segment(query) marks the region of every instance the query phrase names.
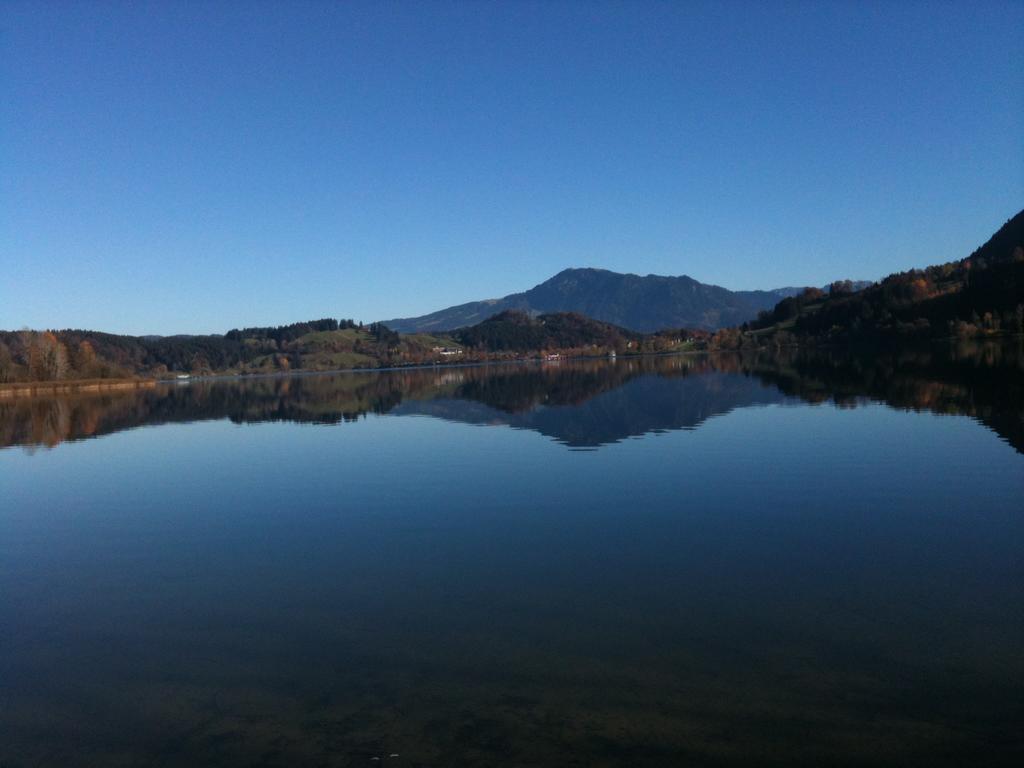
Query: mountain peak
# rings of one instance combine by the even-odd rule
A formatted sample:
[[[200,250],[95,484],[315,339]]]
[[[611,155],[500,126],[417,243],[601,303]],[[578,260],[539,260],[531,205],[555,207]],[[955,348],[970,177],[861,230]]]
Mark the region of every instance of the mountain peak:
[[[798,293],[800,289],[783,289],[779,291],[733,291],[717,286],[701,283],[686,275],[672,276],[624,274],[593,267],[570,267],[526,291],[508,295],[500,299],[465,303],[419,317],[383,321],[386,326],[400,332],[440,332],[473,325],[504,311],[517,310],[531,315],[572,312],[634,331],[645,332],[681,327],[712,330],[753,320],[761,310],[770,309],[782,298]]]
[[[546,280],[542,284],[558,280],[567,277],[588,277],[592,278],[603,277],[638,279],[674,280],[681,279],[694,280],[687,275],[669,276],[650,273],[643,275],[630,272],[620,273],[605,268],[595,267],[570,267],[562,270]]]

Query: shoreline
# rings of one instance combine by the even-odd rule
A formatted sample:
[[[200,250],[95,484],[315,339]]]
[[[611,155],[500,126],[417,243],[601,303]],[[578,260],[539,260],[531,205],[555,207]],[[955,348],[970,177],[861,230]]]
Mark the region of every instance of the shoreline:
[[[31,382],[16,382],[0,384],[0,398],[8,397],[29,396],[44,394],[64,394],[84,392],[97,392],[109,390],[117,390],[151,388],[157,386],[158,380],[151,378],[141,378],[137,379],[93,379]]]
[[[650,357],[677,356],[692,356],[714,354],[743,354],[790,350],[854,350],[850,344],[820,343],[792,343],[776,347],[764,346],[712,349],[708,348],[622,354],[612,357],[606,354],[563,356],[551,361],[540,357],[517,357],[502,359],[469,360],[375,367],[362,367],[327,369],[296,369],[287,371],[235,372],[201,374],[182,379],[170,378],[97,379],[0,383],[0,398],[54,394],[68,394],[154,388],[159,385],[181,385],[202,381],[259,379],[338,374],[380,373],[405,371],[531,364],[557,365],[563,362],[606,360],[626,360]],[[979,338],[973,337],[963,339],[955,337],[921,340],[911,347],[932,347],[962,342],[997,343],[1010,339],[1024,339],[1024,334],[1002,333]]]
[[[610,358],[606,355],[563,356],[556,361],[533,357],[497,360],[460,361],[456,362],[378,367],[345,368],[321,370],[297,369],[291,371],[214,373],[191,376],[185,379],[167,378],[71,380],[34,382],[16,382],[0,384],[0,398],[22,396],[152,388],[161,385],[182,385],[194,382],[233,379],[239,380],[336,374],[375,373],[504,365],[541,364],[556,365],[564,361],[631,359],[646,357],[705,354],[708,350],[687,350],[667,352],[637,353]]]
[[[506,365],[520,365],[529,363],[555,365],[565,361],[598,360],[616,359],[602,355],[590,356],[565,356],[553,361],[535,357],[488,360],[470,360],[454,362],[431,363],[375,367],[361,367],[318,370],[312,369],[296,369],[288,371],[225,373],[215,373],[192,376],[186,379],[155,379],[156,384],[186,384],[190,382],[232,379],[238,380],[343,374],[385,373],[417,370],[450,369]],[[678,352],[639,353],[628,355],[619,355],[617,359],[634,359],[642,357],[699,354],[703,354],[705,350],[689,350]]]

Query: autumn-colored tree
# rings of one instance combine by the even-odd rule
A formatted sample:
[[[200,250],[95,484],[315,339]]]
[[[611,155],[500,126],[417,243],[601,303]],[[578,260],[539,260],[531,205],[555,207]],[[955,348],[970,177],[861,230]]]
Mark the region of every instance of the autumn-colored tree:
[[[15,380],[15,364],[10,350],[6,344],[0,341],[0,383],[6,383]]]
[[[95,376],[97,372],[97,356],[95,350],[90,342],[86,340],[82,340],[78,345],[74,352],[72,359],[73,366],[78,376],[82,378],[91,378]]]
[[[190,363],[190,372],[196,374],[207,374],[211,372],[211,367],[206,357],[202,353],[194,355]]]
[[[921,276],[914,279],[910,282],[910,290],[912,300],[917,301],[923,300],[931,294],[931,290],[928,282],[925,277]]]
[[[813,287],[807,287],[799,294],[804,303],[808,303],[820,300],[825,296],[825,293],[820,289]]]
[[[52,332],[24,332],[22,336],[23,342],[27,349],[29,379],[36,381],[52,381],[66,378],[69,370],[69,360],[66,346],[58,340]]]
[[[32,381],[44,380],[46,378],[44,368],[44,356],[43,345],[40,339],[40,335],[35,332],[29,331],[23,331],[21,334],[22,347],[28,370],[28,378]]]
[[[52,333],[47,333],[47,368],[50,375],[53,380],[59,380],[68,378],[70,368],[68,351],[66,345],[58,340]]]

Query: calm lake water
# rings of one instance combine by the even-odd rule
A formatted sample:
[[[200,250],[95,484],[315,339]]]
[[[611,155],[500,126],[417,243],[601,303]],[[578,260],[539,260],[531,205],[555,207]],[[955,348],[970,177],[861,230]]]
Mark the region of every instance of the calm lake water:
[[[436,766],[1019,765],[1024,755],[1024,358],[1017,347],[854,359],[677,357],[198,382],[119,394],[0,400],[0,698],[0,766]]]

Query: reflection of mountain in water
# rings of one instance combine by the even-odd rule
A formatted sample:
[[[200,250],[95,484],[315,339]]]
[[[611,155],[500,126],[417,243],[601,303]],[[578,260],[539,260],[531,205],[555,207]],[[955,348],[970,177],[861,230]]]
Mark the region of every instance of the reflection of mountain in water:
[[[533,430],[574,447],[598,446],[657,431],[696,428],[708,418],[739,408],[798,400],[853,405],[868,398],[899,407],[972,416],[988,426],[1024,453],[1024,353],[1019,343],[856,357],[814,353],[767,356],[682,356],[518,365],[412,369],[398,371],[201,381],[132,391],[0,399],[0,446],[55,444],[141,426],[218,419],[240,423],[281,421],[336,424],[357,419],[364,414],[425,415],[472,424],[498,424]]]
[[[593,447],[616,442],[628,437],[668,430],[693,429],[711,417],[737,408],[781,402],[789,399],[776,388],[742,375],[717,373],[681,377],[644,375],[633,378],[615,388],[574,405],[542,403],[527,410],[509,411],[472,400],[444,398],[404,402],[393,411],[398,415],[418,414],[474,424],[502,425],[536,431],[573,447]]]

